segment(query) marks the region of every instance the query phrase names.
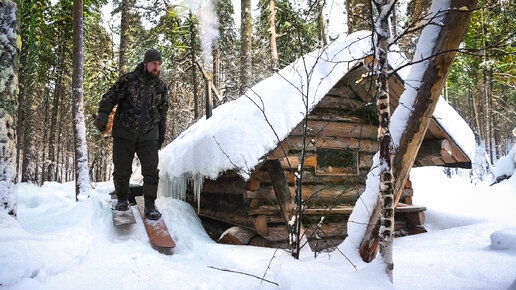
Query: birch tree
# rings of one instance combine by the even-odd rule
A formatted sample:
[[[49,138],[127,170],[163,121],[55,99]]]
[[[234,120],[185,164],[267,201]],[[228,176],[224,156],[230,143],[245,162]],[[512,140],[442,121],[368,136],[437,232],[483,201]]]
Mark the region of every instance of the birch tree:
[[[377,108],[379,119],[379,123],[378,138],[380,145],[379,165],[380,169],[380,180],[379,197],[381,205],[380,218],[381,227],[380,230],[380,251],[387,265],[386,271],[391,281],[393,280],[392,273],[393,268],[392,245],[392,239],[394,227],[393,179],[392,168],[392,141],[390,129],[390,108],[388,78],[388,61],[387,57],[389,36],[389,28],[388,19],[392,11],[395,6],[396,0],[381,0],[373,2],[379,14],[375,24],[376,50],[377,68],[378,74],[376,87],[377,89]]]
[[[74,0],[73,15],[74,38],[73,39],[73,64],[72,87],[72,110],[75,126],[74,134],[75,156],[75,179],[76,199],[81,194],[89,197],[89,189],[90,185],[88,165],[88,156],[86,138],[86,130],[84,116],[83,91],[84,91],[84,29],[83,4],[83,0]]]
[[[16,173],[16,134],[14,119],[14,114],[17,103],[18,77],[18,58],[20,43],[16,13],[17,9],[16,2],[9,0],[0,0],[0,204],[0,211],[4,211],[11,215],[16,216],[16,197],[14,192]]]
[[[422,141],[459,45],[464,37],[471,12],[476,7],[476,1],[456,0],[450,1],[449,6],[445,6],[442,1],[434,1],[429,18],[420,38],[416,52],[412,70],[405,85],[405,92],[400,99],[400,105],[395,112],[391,121],[400,133],[393,135],[392,140],[397,148],[391,153],[389,126],[388,100],[387,73],[386,59],[388,46],[393,43],[393,39],[389,39],[387,33],[388,29],[387,20],[396,0],[390,1],[376,1],[372,2],[378,10],[378,17],[375,24],[377,40],[378,57],[378,101],[377,105],[380,115],[379,137],[380,141],[380,196],[372,213],[363,239],[360,248],[360,253],[365,262],[369,262],[374,259],[379,249],[387,265],[386,271],[392,281],[393,262],[392,257],[392,235],[394,210],[399,200],[401,193]]]

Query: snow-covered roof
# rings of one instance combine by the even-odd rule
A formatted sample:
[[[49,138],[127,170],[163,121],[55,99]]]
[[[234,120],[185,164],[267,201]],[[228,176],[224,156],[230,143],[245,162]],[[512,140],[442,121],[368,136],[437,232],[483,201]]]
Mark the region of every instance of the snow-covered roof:
[[[242,177],[247,179],[251,170],[259,163],[261,157],[277,146],[278,142],[284,139],[301,121],[306,113],[305,103],[307,102],[308,110],[312,109],[339,80],[358,62],[371,51],[370,33],[364,31],[355,33],[324,48],[305,55],[290,65],[252,87],[242,96],[236,100],[224,104],[213,110],[213,116],[208,119],[201,119],[190,127],[160,152],[160,172],[171,177],[191,176],[200,175],[214,180],[225,170],[237,169]]]
[[[441,96],[434,111],[433,116],[436,121],[468,157],[472,162],[474,159],[476,147],[474,133],[464,119],[459,115],[457,111],[452,108],[445,99]]]
[[[213,116],[209,119],[202,118],[190,127],[160,152],[160,174],[171,178],[200,177],[214,179],[227,170],[236,170],[244,179],[248,179],[251,172],[266,154],[277,146],[303,119],[307,111],[309,112],[345,74],[366,56],[371,54],[371,33],[366,31],[360,31],[338,40],[325,48],[316,50],[300,58],[290,65],[249,89],[244,95],[213,110]],[[437,118],[443,128],[448,128],[444,119],[455,115],[465,124],[458,114],[444,101],[439,101],[438,110],[444,113]],[[400,65],[400,59],[391,54],[389,63],[395,67]],[[455,132],[456,127],[452,127],[446,133]],[[456,131],[471,131],[466,124],[467,130],[460,129]],[[462,138],[456,138],[459,145]]]

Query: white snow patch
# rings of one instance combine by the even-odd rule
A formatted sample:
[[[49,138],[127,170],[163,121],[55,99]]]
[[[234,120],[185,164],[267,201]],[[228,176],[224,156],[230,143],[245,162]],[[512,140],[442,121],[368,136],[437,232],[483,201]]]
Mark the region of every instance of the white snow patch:
[[[513,228],[509,228],[501,230],[495,232],[490,235],[491,243],[492,248],[496,249],[507,250],[516,250],[516,227],[511,227]]]

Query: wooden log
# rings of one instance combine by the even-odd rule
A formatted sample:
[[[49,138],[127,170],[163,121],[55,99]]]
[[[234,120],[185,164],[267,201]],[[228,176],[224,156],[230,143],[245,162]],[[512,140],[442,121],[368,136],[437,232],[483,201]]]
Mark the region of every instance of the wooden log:
[[[330,108],[323,108],[318,105],[308,116],[308,120],[319,121],[331,122],[335,122],[358,123],[369,124],[372,122],[369,120],[375,120],[373,111],[366,107],[361,108],[357,110],[342,109]]]
[[[360,170],[358,172],[363,171],[367,172],[371,167],[373,163],[372,156],[373,158],[374,154],[364,153],[358,152],[358,159],[359,163],[358,165]],[[288,158],[283,158],[279,160],[283,169],[287,170],[291,170],[298,169],[300,164],[300,158],[296,155],[289,155]],[[303,169],[315,169],[317,165],[317,156],[315,152],[307,152],[305,156],[305,161],[303,165]],[[295,180],[295,176],[293,175],[290,176],[287,174],[290,183],[294,183],[290,180]]]
[[[250,202],[250,209],[257,209],[260,205],[260,200],[258,199],[252,199]]]
[[[287,156],[289,151],[289,143],[285,140],[278,145],[276,149],[275,149],[270,153],[268,154],[267,159],[270,160],[282,158]]]
[[[295,213],[295,209],[296,207],[293,201],[289,186],[280,163],[278,160],[271,160],[267,162],[268,170],[269,174],[278,204],[281,209],[281,213],[285,221],[285,225],[290,233],[290,228],[288,225]]]
[[[310,227],[306,229],[305,234],[309,241],[318,238],[326,238],[345,237],[347,234],[347,224],[344,222],[335,222],[335,223],[322,224],[319,228],[314,226]],[[269,235],[263,237],[269,241],[272,242],[288,241],[289,236],[287,231],[281,226],[270,226],[269,229]]]
[[[264,215],[258,215],[260,216],[256,217],[254,224],[256,231],[256,232],[262,236],[268,236],[269,234],[269,230],[267,222],[267,217]]]
[[[438,140],[427,140],[423,141],[417,155],[416,159],[426,159],[441,158],[455,161],[453,157],[452,147],[450,143],[447,139],[442,139]]]
[[[427,132],[428,135],[431,135],[438,139],[448,139],[451,145],[453,160],[446,161],[446,163],[471,163],[471,161],[463,151],[457,145],[453,140],[449,139],[450,138],[442,127],[437,121],[432,118],[429,124]],[[425,137],[426,139],[426,134]]]
[[[286,227],[284,226],[277,226],[273,227],[269,227],[268,231],[268,235],[262,235],[265,239],[271,242],[285,241],[288,240],[289,234]]]
[[[414,190],[411,188],[404,188],[402,191],[402,197],[404,197],[408,196],[412,197],[413,195]]]
[[[293,170],[299,168],[301,160],[298,156],[289,155],[288,158],[285,158],[279,159],[282,168],[285,169]],[[316,155],[314,154],[305,154],[305,159],[303,164],[303,168],[315,168],[317,163]]]
[[[308,136],[327,136],[340,137],[357,138],[372,139],[376,140],[377,134],[377,126],[368,124],[347,123],[341,122],[310,121],[309,119],[308,124]],[[291,135],[298,136],[303,136],[303,125],[301,122],[291,133]]]
[[[304,185],[302,190],[303,200],[310,203],[312,205],[317,205],[329,203],[337,205],[338,204],[354,204],[366,186],[360,185],[344,185],[340,184],[334,185],[329,185]],[[273,188],[269,187],[270,188],[263,188],[258,191],[245,191],[244,198],[249,199],[276,200]],[[295,190],[293,187],[289,187],[292,197],[295,197]]]
[[[407,179],[404,185],[404,188],[412,188],[412,183],[410,179]]]
[[[402,204],[400,203],[399,203],[395,210],[396,213],[407,213],[422,212],[426,210],[426,207],[420,206],[413,206],[405,204],[403,206],[399,206]]]
[[[327,95],[322,99],[327,102],[323,105],[330,107],[335,107],[335,103],[339,104],[344,101],[346,100],[350,100],[352,102],[357,102],[357,100],[353,98],[354,94],[353,91],[346,83],[340,82],[341,83],[337,83],[333,88],[331,88]],[[338,100],[336,101],[335,101],[329,98],[334,98]],[[359,104],[358,104],[354,106],[359,106]],[[352,106],[353,104],[349,105]]]
[[[314,208],[305,208],[302,214],[309,215],[350,215],[354,207],[350,205],[345,206],[326,207]],[[279,206],[271,205],[262,205],[257,208],[249,210],[249,215],[253,216],[254,215],[280,215],[280,210]]]
[[[329,93],[317,104],[317,108],[330,109],[358,110],[364,107],[365,103],[360,100],[353,98],[349,97],[354,94],[350,89],[344,86],[336,86],[331,89]]]
[[[259,190],[261,185],[260,181],[254,178],[251,178],[248,183],[247,182],[244,188],[247,190],[256,191],[254,190]]]
[[[241,245],[247,245],[252,237],[256,235],[256,233],[246,228],[237,226],[233,226],[224,232],[221,236],[217,242],[220,243],[224,244]]]
[[[324,239],[326,238],[343,237],[347,236],[347,222],[331,222],[329,223],[324,223],[320,226],[314,225],[306,229],[306,235],[309,240],[320,238]]]
[[[306,137],[305,145],[307,151],[316,151],[316,148],[323,148],[334,149],[338,148],[358,150],[362,152],[376,153],[379,149],[379,145],[378,141],[369,139],[354,138],[346,137],[332,137],[318,136],[316,137]],[[303,136],[289,136],[287,140],[288,140],[289,144],[291,150],[296,151],[301,151],[303,143]]]
[[[409,226],[413,226],[424,225],[425,221],[425,215],[423,211],[420,211],[416,212],[410,212],[406,213],[407,225]]]
[[[240,178],[238,179],[222,179],[212,180],[208,179],[204,180],[202,190],[203,193],[217,193],[236,194],[240,195],[244,192],[245,182]]]
[[[259,189],[261,190],[254,191],[250,191],[248,190],[244,191],[243,199],[249,199],[270,200],[276,200],[276,197],[273,188],[269,186],[270,187],[266,187]],[[291,194],[293,194],[293,190],[291,187]]]
[[[359,186],[341,185],[307,185],[303,187],[303,198],[306,202],[310,199],[319,200],[329,200],[334,201],[339,203],[354,204],[358,198],[360,194],[364,191],[365,187],[360,185]]]
[[[435,158],[431,158],[432,163],[437,166],[444,166],[445,164],[445,163],[442,158],[438,157],[433,157]]]
[[[456,54],[456,50],[463,39],[466,32],[471,14],[475,7],[477,1],[451,0],[450,4],[451,10],[444,16],[440,30],[431,50],[434,55],[429,61],[426,69],[423,73],[421,85],[417,91],[413,107],[409,115],[406,128],[396,149],[392,166],[393,170],[395,194],[395,204],[397,204],[401,196],[401,191],[408,177],[429,124],[449,71]],[[374,242],[378,240],[380,219],[379,214],[371,216],[367,229],[360,246],[360,252],[362,259],[366,262],[372,261],[378,252],[378,245]],[[382,207],[381,202],[377,201],[374,212],[380,212],[375,209]]]
[[[303,170],[303,184],[307,185],[310,184],[340,184],[357,185],[361,185],[365,184],[366,176],[364,175],[316,175],[313,170]]]
[[[261,170],[257,170],[251,175],[251,179],[258,181],[261,183],[271,183],[271,178],[270,180],[269,174],[267,170],[259,169]],[[292,186],[295,182],[295,176],[293,172],[286,170],[284,170],[284,174],[287,179],[287,182]],[[283,159],[279,162],[285,162],[286,159]],[[283,167],[283,163],[282,163],[282,167]]]

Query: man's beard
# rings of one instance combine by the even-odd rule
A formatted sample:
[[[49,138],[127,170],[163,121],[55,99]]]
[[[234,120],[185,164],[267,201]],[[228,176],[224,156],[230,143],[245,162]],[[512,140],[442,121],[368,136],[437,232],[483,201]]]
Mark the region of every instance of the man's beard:
[[[153,77],[159,77],[160,73],[160,71],[155,69],[156,70],[153,70],[150,72]]]

